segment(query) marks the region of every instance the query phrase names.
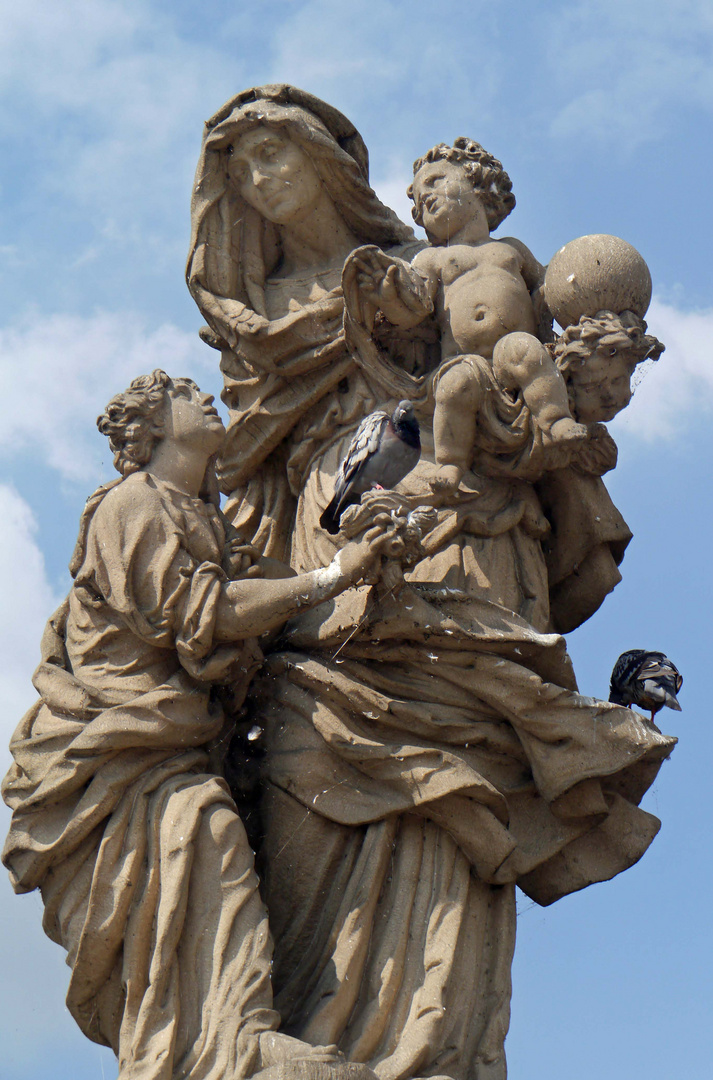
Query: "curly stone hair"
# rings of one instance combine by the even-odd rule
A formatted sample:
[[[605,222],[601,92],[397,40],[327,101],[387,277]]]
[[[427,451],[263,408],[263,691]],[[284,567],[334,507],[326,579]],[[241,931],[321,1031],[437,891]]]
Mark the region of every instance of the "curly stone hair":
[[[162,412],[168,390],[176,384],[163,370],[156,369],[149,375],[136,377],[125,392],[115,395],[107,405],[105,411],[96,421],[100,432],[108,437],[110,447],[114,454],[114,466],[123,478],[135,472],[150,461],[155,445],[163,438],[164,430]],[[176,383],[190,383],[192,380],[180,379]]]
[[[457,137],[452,146],[440,142],[413,163],[414,177],[425,164],[443,160],[462,165],[465,173],[482,200],[490,231],[496,229],[515,207],[516,201],[511,189],[512,183],[501,162],[488,152],[478,143],[466,137]],[[411,212],[417,224],[423,225],[420,207],[416,203]],[[408,196],[415,202],[413,184],[407,190]]]
[[[565,378],[580,368],[599,349],[608,350],[611,355],[624,352],[630,357],[631,371],[646,359],[657,360],[666,347],[655,337],[646,333],[647,323],[632,311],[626,311],[618,315],[610,310],[602,310],[594,316],[581,316],[578,323],[567,328],[550,348],[557,367]]]

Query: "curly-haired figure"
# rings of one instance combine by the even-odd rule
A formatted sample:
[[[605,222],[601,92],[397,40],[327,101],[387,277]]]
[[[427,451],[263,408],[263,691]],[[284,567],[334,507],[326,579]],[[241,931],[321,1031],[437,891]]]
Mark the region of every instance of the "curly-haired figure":
[[[545,442],[577,443],[586,438],[587,430],[570,416],[565,384],[536,334],[536,316],[531,293],[541,285],[543,269],[523,243],[512,238],[492,240],[490,234],[515,207],[510,180],[499,161],[472,140],[460,137],[450,146],[440,143],[414,162],[414,180],[407,192],[414,201],[413,218],[424,227],[432,246],[419,252],[410,265],[426,286],[414,289],[413,278],[399,272],[396,262],[375,251],[362,259],[360,286],[363,298],[382,311],[390,321],[402,327],[413,326],[434,309],[440,330],[442,363],[434,381],[435,395],[434,431],[436,460],[440,468],[432,482],[436,489],[455,491],[472,461],[478,413],[483,399],[483,380],[476,357],[490,361],[497,382],[506,392],[521,393]]]
[[[10,746],[16,759],[1,788],[14,817],[2,857],[18,893],[39,888],[45,906],[44,929],[66,951],[72,971],[66,1004],[87,1037],[116,1051],[120,1080],[240,1080],[279,1063],[286,1078],[291,1060],[317,1060],[331,1080],[347,1074],[333,1048],[317,1049],[277,1031],[281,1019],[272,1006],[272,945],[250,845],[227,784],[213,769],[212,744],[230,732],[235,713],[262,658],[257,638],[298,612],[336,595],[373,570],[386,535],[378,525],[361,540],[345,545],[330,566],[299,575],[231,539],[222,514],[200,494],[225,431],[212,399],[193,383],[155,370],[112,399],[97,425],[109,439],[120,478],[98,489],[87,502],[70,568],[74,579],[69,596],[48,623],[34,683],[41,697],[20,723]]]
[[[662,343],[654,336],[646,333],[646,322],[631,310],[619,314],[603,309],[593,317],[583,315],[576,324],[567,328],[551,349],[555,363],[566,384],[572,413],[581,423],[608,422],[627,406],[632,397],[631,378],[636,367],[646,360],[656,360],[664,350]]]

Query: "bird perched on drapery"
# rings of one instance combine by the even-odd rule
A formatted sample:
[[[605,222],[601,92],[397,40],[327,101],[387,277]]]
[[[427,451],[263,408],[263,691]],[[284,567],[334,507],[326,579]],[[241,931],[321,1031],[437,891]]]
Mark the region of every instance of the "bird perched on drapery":
[[[391,490],[418,464],[421,451],[419,424],[415,416],[412,401],[401,400],[391,415],[384,411],[377,411],[367,416],[360,424],[337,473],[333,498],[320,517],[320,525],[333,536],[339,532],[341,515],[348,506],[359,503],[362,493],[375,488]]]
[[[615,663],[611,678],[609,701],[624,706],[636,705],[649,711],[651,723],[656,713],[666,705],[673,710],[682,711],[676,696],[682,687],[683,678],[673,662],[662,652],[635,649],[622,653]]]

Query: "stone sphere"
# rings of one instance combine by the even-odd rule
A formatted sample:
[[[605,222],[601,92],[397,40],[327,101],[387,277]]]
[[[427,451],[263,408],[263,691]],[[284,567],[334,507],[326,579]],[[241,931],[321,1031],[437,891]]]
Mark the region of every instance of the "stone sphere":
[[[545,300],[556,321],[564,329],[577,323],[582,315],[593,316],[600,310],[609,310],[617,314],[629,309],[644,318],[651,299],[652,284],[649,270],[643,258],[633,246],[618,237],[604,234],[591,234],[571,241],[556,252],[546,270],[544,285]]]

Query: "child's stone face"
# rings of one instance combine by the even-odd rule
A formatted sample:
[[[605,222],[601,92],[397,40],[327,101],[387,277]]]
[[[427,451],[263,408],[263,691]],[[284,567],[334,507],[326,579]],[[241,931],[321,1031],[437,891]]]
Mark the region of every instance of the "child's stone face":
[[[629,404],[632,396],[630,381],[635,359],[626,350],[612,356],[610,348],[600,348],[595,351],[579,370],[573,371],[570,377],[570,385],[574,415],[580,423],[608,422]]]
[[[440,160],[427,163],[420,168],[413,181],[413,194],[415,206],[419,209],[426,232],[436,240],[447,241],[464,227],[480,217],[485,219],[485,213],[481,198],[474,189],[462,166],[455,162]]]

